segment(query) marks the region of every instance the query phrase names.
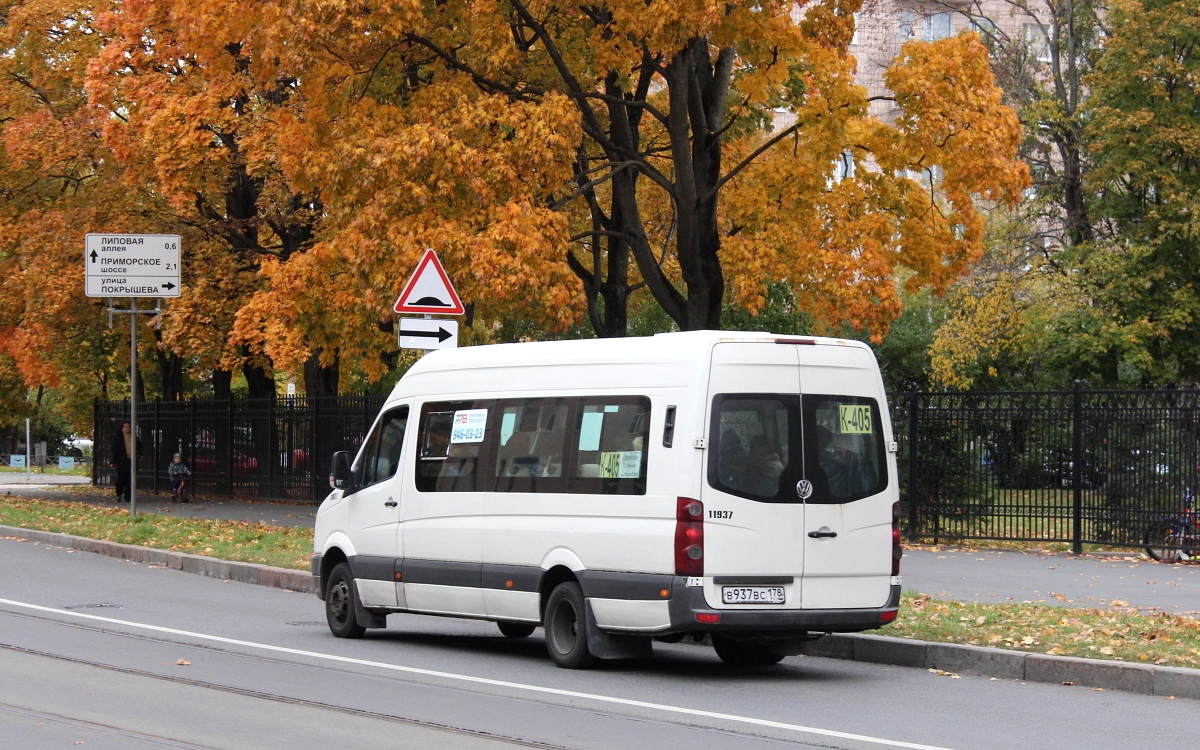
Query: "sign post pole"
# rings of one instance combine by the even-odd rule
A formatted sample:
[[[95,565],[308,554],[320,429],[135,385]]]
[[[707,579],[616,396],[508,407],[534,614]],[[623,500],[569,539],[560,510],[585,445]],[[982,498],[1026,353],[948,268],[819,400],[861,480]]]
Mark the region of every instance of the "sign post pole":
[[[138,310],[137,298],[130,298],[130,307],[130,425],[131,429],[130,454],[130,516],[136,516],[137,458],[137,447],[138,443],[137,430],[137,343],[136,330]]]

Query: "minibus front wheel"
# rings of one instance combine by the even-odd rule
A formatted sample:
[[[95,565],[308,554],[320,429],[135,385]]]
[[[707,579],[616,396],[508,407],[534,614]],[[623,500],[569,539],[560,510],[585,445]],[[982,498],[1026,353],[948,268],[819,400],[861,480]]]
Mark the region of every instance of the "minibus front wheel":
[[[330,572],[325,598],[325,606],[328,624],[332,633],[338,638],[359,638],[364,634],[366,629],[358,623],[356,616],[356,597],[354,581],[349,565],[344,562],[339,564]]]
[[[586,611],[582,590],[575,581],[567,581],[554,588],[547,600],[544,621],[547,649],[552,660],[557,666],[570,669],[587,669],[597,661],[589,649],[587,638]]]

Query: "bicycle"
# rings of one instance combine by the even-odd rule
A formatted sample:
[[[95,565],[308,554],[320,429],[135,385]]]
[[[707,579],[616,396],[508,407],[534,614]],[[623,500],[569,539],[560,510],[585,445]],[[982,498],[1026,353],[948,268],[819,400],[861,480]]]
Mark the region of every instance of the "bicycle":
[[[1183,562],[1200,559],[1200,512],[1195,508],[1194,499],[1190,491],[1185,491],[1183,499],[1183,511],[1178,517],[1158,520],[1149,526],[1143,541],[1147,553],[1154,560],[1166,563]]]

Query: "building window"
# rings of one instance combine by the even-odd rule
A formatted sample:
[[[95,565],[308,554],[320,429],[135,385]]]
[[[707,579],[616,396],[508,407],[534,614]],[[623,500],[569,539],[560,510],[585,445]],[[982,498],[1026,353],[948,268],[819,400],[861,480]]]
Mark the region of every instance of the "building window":
[[[1040,25],[1035,23],[1024,23],[1022,27],[1022,40],[1031,57],[1041,62],[1051,62],[1050,42]]]
[[[951,35],[951,14],[948,12],[941,12],[925,17],[925,22],[924,37],[926,41],[933,41],[950,37]]]

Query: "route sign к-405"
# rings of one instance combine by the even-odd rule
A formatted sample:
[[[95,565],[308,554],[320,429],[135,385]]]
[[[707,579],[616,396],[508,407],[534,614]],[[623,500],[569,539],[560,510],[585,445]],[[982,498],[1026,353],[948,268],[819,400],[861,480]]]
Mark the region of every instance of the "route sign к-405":
[[[180,293],[180,270],[181,244],[179,235],[141,234],[90,234],[85,237],[85,294],[90,297],[178,297]]]

